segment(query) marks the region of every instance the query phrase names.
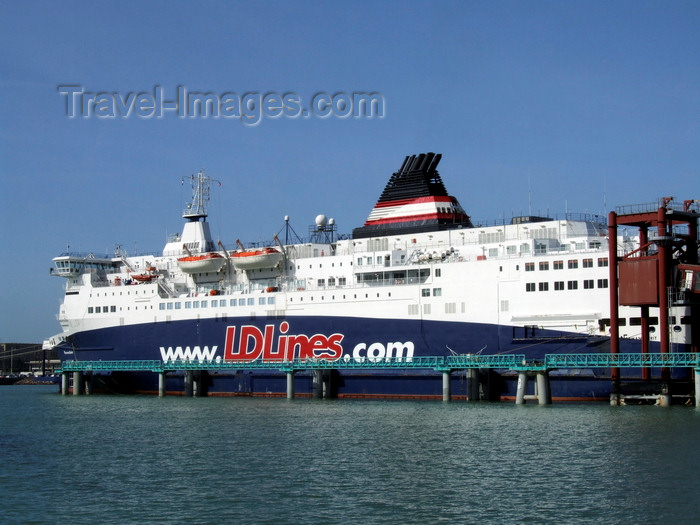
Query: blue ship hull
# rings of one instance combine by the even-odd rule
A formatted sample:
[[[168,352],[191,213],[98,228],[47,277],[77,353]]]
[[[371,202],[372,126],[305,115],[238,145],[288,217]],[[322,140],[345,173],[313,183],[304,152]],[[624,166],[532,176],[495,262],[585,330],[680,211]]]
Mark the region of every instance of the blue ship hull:
[[[329,340],[332,333],[336,336],[334,349],[340,359],[384,359],[394,342],[414,357],[473,353],[494,354],[524,354],[530,360],[542,360],[545,354],[609,353],[609,340],[605,337],[588,337],[584,335],[542,330],[526,333],[520,328],[471,323],[327,317],[288,317],[284,319],[258,318],[207,319],[173,322],[163,322],[116,327],[76,333],[58,348],[63,360],[160,360],[178,350],[206,351],[209,359],[241,358],[259,353],[281,351],[282,339],[294,336],[308,342],[314,335]],[[436,371],[334,370],[327,379],[328,394],[332,397],[442,398],[442,374]],[[242,370],[232,372],[205,372],[201,384],[205,395],[257,395],[284,396],[286,391],[286,374],[271,370]],[[610,397],[611,383],[608,370],[573,370],[551,372],[551,392],[554,400],[605,400]],[[158,376],[152,373],[116,373],[95,375],[93,379],[95,390],[124,393],[158,393]],[[495,400],[514,397],[517,375],[504,370],[490,372],[482,371],[479,380],[482,398]],[[312,372],[300,372],[295,375],[296,395],[311,396],[314,392]],[[466,397],[469,388],[466,371],[452,373],[451,384],[453,398]],[[170,394],[184,393],[184,375],[172,372],[166,378],[166,389]],[[639,341],[621,340],[621,352],[639,352]],[[640,378],[640,370],[621,370],[622,378]],[[300,345],[287,357],[297,357],[305,349]],[[676,370],[674,377],[681,380],[687,376],[685,370]],[[286,350],[291,353],[292,338]],[[651,374],[658,377],[658,369]]]

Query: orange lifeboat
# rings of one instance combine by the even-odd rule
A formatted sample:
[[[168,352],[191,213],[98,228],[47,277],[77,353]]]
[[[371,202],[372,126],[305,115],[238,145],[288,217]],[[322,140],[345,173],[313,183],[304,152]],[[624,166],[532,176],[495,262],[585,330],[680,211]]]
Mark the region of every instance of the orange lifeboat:
[[[242,251],[231,254],[231,259],[235,268],[246,270],[272,268],[281,262],[282,254],[279,250],[268,247]]]
[[[215,252],[211,252],[206,254],[177,258],[178,265],[183,272],[188,273],[195,273],[218,272],[227,260],[221,255]]]

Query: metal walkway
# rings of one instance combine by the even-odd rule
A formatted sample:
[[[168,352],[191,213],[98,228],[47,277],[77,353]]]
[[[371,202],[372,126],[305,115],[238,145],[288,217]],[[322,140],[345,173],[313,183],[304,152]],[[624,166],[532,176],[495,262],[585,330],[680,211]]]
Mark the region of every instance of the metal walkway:
[[[122,371],[148,371],[152,372],[249,370],[259,369],[276,370],[289,373],[298,371],[331,369],[335,370],[410,369],[424,369],[445,372],[474,369],[504,369],[518,371],[546,371],[556,369],[624,368],[691,367],[700,372],[700,354],[692,353],[672,353],[668,354],[652,353],[645,354],[633,353],[622,353],[618,354],[577,354],[573,355],[547,354],[544,361],[528,361],[524,355],[494,355],[414,357],[410,359],[396,358],[375,361],[365,360],[361,362],[342,359],[334,361],[319,359],[296,359],[288,361],[271,361],[177,360],[171,361],[147,360],[97,361],[63,361],[60,372]]]

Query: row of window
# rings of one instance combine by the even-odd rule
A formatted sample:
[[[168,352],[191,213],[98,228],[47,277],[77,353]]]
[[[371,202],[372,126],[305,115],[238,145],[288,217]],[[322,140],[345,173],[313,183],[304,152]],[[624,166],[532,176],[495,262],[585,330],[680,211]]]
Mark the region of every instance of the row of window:
[[[593,258],[585,258],[581,260],[582,268],[590,268],[594,267],[594,262]],[[567,269],[577,269],[579,266],[579,259],[571,259],[567,261]],[[564,270],[564,260],[556,260],[551,263],[554,270]],[[537,268],[541,271],[548,271],[550,267],[549,261],[540,261]],[[597,259],[597,267],[606,267],[609,265],[607,257],[602,257]],[[535,271],[535,262],[527,262],[525,265],[525,271]]]
[[[579,282],[575,280],[566,281],[566,288],[564,281],[555,281],[553,284],[555,292],[567,289],[570,290],[577,290],[579,287]],[[526,284],[526,292],[544,291],[548,291],[550,283],[548,282],[541,282],[537,283],[531,282]],[[582,280],[583,285],[583,289],[594,289],[596,282],[592,279]],[[608,279],[597,279],[597,288],[608,288]]]
[[[110,306],[104,306],[88,307],[88,314],[97,313],[103,313],[116,312],[116,306],[112,305]]]
[[[304,296],[302,295],[298,298],[300,302],[304,302]],[[369,293],[365,293],[363,298],[369,299]],[[288,300],[290,303],[294,301],[294,297],[289,297]],[[345,300],[347,297],[346,293],[342,295],[342,300]],[[319,300],[324,301],[325,300],[325,296],[321,295]],[[331,294],[331,300],[336,300],[336,296]],[[353,299],[357,299],[358,295],[353,293]],[[391,292],[386,293],[386,297],[391,297]],[[310,301],[314,301],[314,296],[310,296],[309,299]],[[376,293],[376,297],[380,299],[380,293]]]
[[[180,309],[184,306],[185,309],[233,307],[239,306],[254,306],[256,302],[254,297],[249,297],[245,298],[222,299],[200,300],[192,300],[162,303],[159,304],[159,310],[165,310]],[[268,296],[266,297],[257,297],[257,305],[275,305],[275,296]]]
[[[249,298],[231,299],[192,300],[184,301],[176,301],[164,303],[159,303],[159,310],[171,310],[175,309],[179,310],[183,308],[187,309],[208,308],[217,308],[243,306],[254,306],[256,302],[254,297],[247,297]],[[99,313],[112,313],[116,312],[116,306],[112,305],[106,306],[92,306],[88,307],[88,314]],[[257,305],[275,305],[275,296],[268,296],[266,297],[258,297]]]
[[[408,316],[415,316],[420,314],[421,310],[423,315],[430,315],[432,312],[432,306],[429,302],[421,305],[415,304],[408,304]],[[444,312],[447,314],[457,314],[457,303],[453,302],[444,303]],[[465,313],[465,304],[463,301],[461,304],[461,313]]]
[[[346,277],[339,277],[337,280],[337,286],[346,286]],[[336,286],[336,277],[328,277],[328,286],[331,287]],[[317,279],[317,286],[322,287],[326,286],[326,279]]]

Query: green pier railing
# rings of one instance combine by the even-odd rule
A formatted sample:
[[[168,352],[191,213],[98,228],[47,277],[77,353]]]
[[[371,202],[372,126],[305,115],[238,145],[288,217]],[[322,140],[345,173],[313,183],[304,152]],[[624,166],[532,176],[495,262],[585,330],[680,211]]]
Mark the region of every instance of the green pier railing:
[[[521,354],[436,356],[357,361],[353,359],[341,359],[333,361],[322,359],[296,359],[284,361],[179,360],[166,361],[154,360],[69,361],[62,362],[61,372],[122,371],[139,371],[164,372],[201,370],[214,371],[264,369],[290,372],[325,369],[344,370],[360,369],[364,370],[379,369],[424,369],[445,372],[470,369],[503,369],[521,371],[542,371],[556,369],[616,368],[691,367],[700,370],[700,354],[692,353],[649,353],[645,354],[633,353],[619,354],[547,354],[543,361],[528,360]]]

